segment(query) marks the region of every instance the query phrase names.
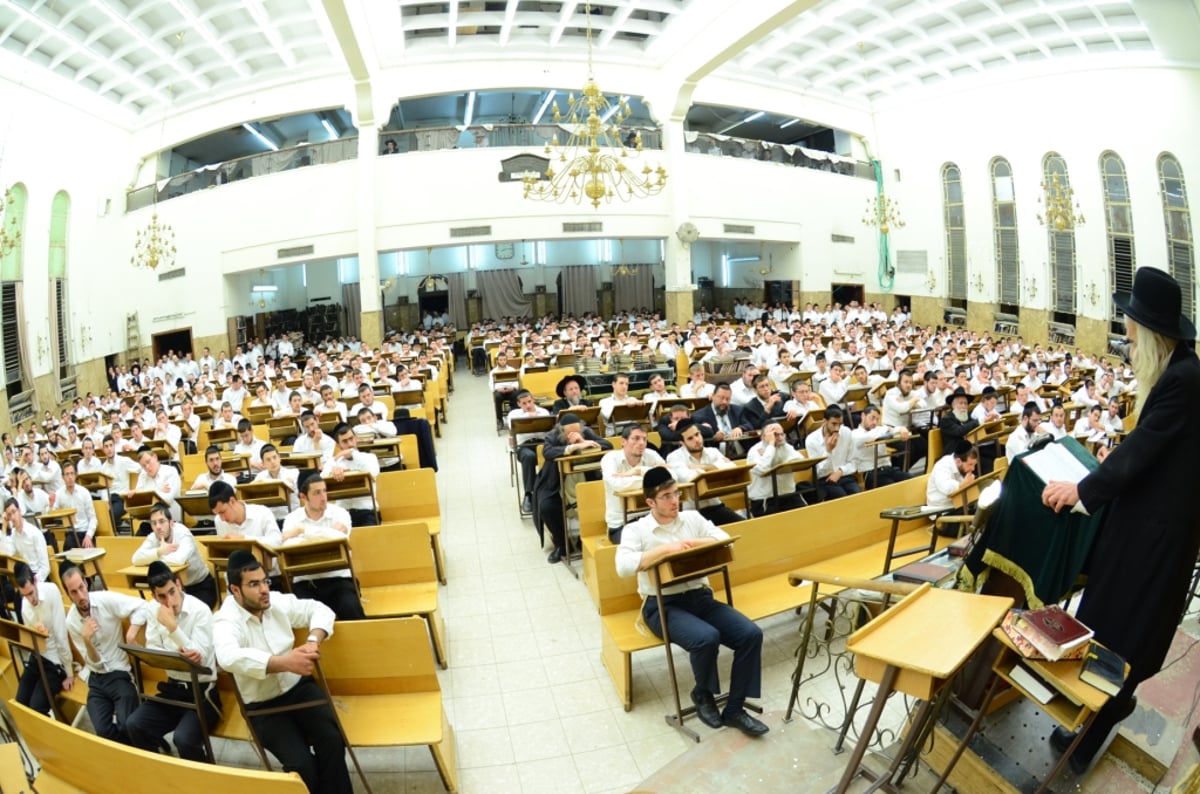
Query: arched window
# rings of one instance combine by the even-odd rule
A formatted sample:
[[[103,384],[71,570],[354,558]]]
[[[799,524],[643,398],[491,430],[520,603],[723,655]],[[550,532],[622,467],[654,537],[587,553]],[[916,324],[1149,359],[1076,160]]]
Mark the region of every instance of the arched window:
[[[16,183],[6,194],[5,210],[2,219],[8,239],[20,235],[0,260],[0,333],[3,337],[3,356],[5,389],[9,399],[10,419],[14,424],[32,416],[33,410],[29,400],[14,401],[24,390],[29,369],[24,346],[24,317],[22,298],[23,259],[25,240],[25,218],[28,195],[24,184]]]
[[[67,259],[67,235],[70,206],[70,197],[66,191],[60,191],[54,196],[51,207],[48,265],[51,334],[53,363],[59,390],[58,397],[60,401],[74,399],[74,381],[71,377],[70,342],[70,326],[67,305],[66,265]]]
[[[1177,159],[1171,153],[1163,152],[1158,159],[1158,166],[1166,232],[1169,270],[1182,288],[1182,310],[1187,317],[1196,318],[1194,245],[1190,222],[1190,215],[1183,172]]]
[[[996,269],[999,301],[1001,311],[1019,315],[1020,293],[1020,267],[1014,182],[1011,166],[1007,160],[997,156],[991,162],[991,173],[993,196],[993,215]]]
[[[1051,309],[1053,322],[1073,327],[1075,323],[1076,305],[1076,247],[1074,226],[1072,222],[1055,222],[1048,220],[1047,225],[1051,288]],[[1070,196],[1070,182],[1066,164],[1062,156],[1054,152],[1048,152],[1043,159],[1044,188],[1060,190],[1064,196]],[[1074,201],[1069,197],[1066,202],[1069,209],[1073,209]]]
[[[946,258],[948,282],[948,303],[959,308],[966,308],[967,294],[967,263],[965,223],[962,193],[961,174],[958,166],[952,163],[946,163],[942,168],[942,174],[946,239]]]
[[[1136,259],[1135,254],[1130,198],[1124,163],[1115,152],[1106,151],[1101,155],[1100,166],[1104,193],[1106,226],[1108,241],[1110,284],[1113,292],[1131,292]],[[1120,334],[1123,330],[1120,311],[1113,308],[1111,332]],[[1096,291],[1101,295],[1108,293],[1101,284]]]

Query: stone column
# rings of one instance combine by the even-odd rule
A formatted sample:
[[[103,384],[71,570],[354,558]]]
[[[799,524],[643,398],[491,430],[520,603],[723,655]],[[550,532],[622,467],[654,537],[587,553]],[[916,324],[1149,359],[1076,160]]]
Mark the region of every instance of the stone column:
[[[357,186],[357,248],[359,264],[359,283],[361,306],[361,339],[366,344],[375,348],[382,342],[384,326],[380,288],[380,275],[378,251],[376,244],[376,206],[376,177],[378,165],[379,133],[374,123],[360,127],[359,140]]]

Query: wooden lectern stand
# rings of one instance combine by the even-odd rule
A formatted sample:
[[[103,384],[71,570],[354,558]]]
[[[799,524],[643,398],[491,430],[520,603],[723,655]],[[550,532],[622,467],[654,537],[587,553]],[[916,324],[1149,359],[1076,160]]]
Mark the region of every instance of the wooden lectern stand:
[[[45,668],[45,662],[41,654],[45,652],[48,635],[26,625],[5,619],[0,619],[0,639],[8,645],[11,658],[17,663],[23,656],[19,651],[28,652],[28,659],[24,664],[36,664],[40,682],[51,706],[55,719],[61,722],[66,721],[59,705],[58,697],[60,693],[51,691]],[[18,679],[23,675],[23,670],[14,668]],[[70,664],[72,660],[64,660],[65,664]]]
[[[213,727],[206,724],[203,705],[204,689],[199,680],[199,675],[211,675],[213,671],[209,668],[195,663],[179,653],[148,648],[143,646],[122,643],[118,646],[135,661],[133,668],[136,687],[140,702],[153,701],[193,711],[197,714],[200,730],[209,762],[216,763],[210,740],[209,729]],[[141,668],[142,664],[159,670],[185,673],[189,675],[193,700],[189,703],[152,694],[147,691],[148,682],[143,679]],[[218,697],[215,705],[219,713],[220,702]]]
[[[666,715],[666,723],[678,729],[696,742],[700,741],[699,734],[684,726],[685,719],[697,712],[694,706],[682,707],[673,659],[667,615],[663,605],[663,589],[672,585],[677,585],[705,577],[710,574],[721,573],[724,582],[725,602],[732,606],[732,596],[728,567],[733,559],[733,545],[741,536],[731,536],[725,539],[666,555],[647,570],[654,586],[662,628],[662,638],[667,658],[667,664],[675,705],[675,713]],[[715,699],[720,702],[728,696],[723,694]],[[755,708],[747,703],[747,708]]]

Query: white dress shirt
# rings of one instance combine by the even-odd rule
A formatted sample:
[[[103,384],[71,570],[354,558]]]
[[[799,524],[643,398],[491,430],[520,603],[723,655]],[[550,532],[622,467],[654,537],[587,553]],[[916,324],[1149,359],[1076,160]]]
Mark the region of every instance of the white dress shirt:
[[[805,442],[807,457],[812,458],[826,456],[825,460],[816,465],[816,476],[823,478],[830,476],[835,468],[841,471],[842,475],[852,477],[857,470],[854,460],[854,445],[851,431],[843,426],[839,430],[837,443],[832,451],[828,451],[823,427],[819,427],[807,436]]]
[[[292,487],[288,492],[288,505],[268,508],[277,521],[283,521],[291,511],[298,509],[300,506],[297,493],[298,489],[298,480],[299,470],[292,467],[280,466],[278,477],[274,477],[265,469],[257,473],[254,478],[255,482],[279,480],[288,484]]]
[[[295,646],[294,628],[322,629],[332,638],[335,616],[334,612],[319,601],[298,598],[290,594],[272,592],[270,605],[258,618],[245,610],[232,596],[225,599],[215,616],[213,627],[213,639],[216,658],[221,667],[232,674],[244,701],[254,703],[268,701],[290,691],[302,678],[291,672],[267,673],[270,657],[289,654]]]
[[[123,620],[128,619],[134,625],[144,625],[147,616],[144,610],[146,602],[136,597],[110,591],[89,592],[90,616],[95,618],[99,628],[91,640],[99,657],[98,661],[92,659],[82,633],[84,618],[73,604],[66,617],[66,626],[69,637],[85,661],[85,665],[90,672],[100,674],[118,671],[131,671],[128,655],[119,646],[124,640]]]
[[[24,597],[21,611],[23,624],[33,627],[42,624],[47,630],[46,650],[42,653],[42,657],[69,670],[73,658],[68,643],[66,624],[66,613],[62,605],[62,594],[53,582],[39,580],[36,585],[39,602],[37,606],[32,605],[28,599]]]
[[[680,446],[666,457],[666,463],[676,481],[680,483],[690,482],[706,470],[705,466],[712,466],[718,469],[725,469],[735,467],[734,463],[714,447],[704,447],[698,456],[694,455],[685,447]],[[697,506],[701,509],[722,504],[719,498],[714,497],[702,501]]]
[[[959,471],[953,454],[947,454],[936,462],[931,472],[927,483],[926,504],[934,507],[947,507],[952,506],[950,495],[956,491],[962,484],[964,477]]]
[[[145,625],[146,647],[178,653],[187,650],[199,651],[201,657],[200,664],[214,671],[209,674],[199,674],[198,678],[202,682],[216,681],[215,654],[212,635],[213,613],[207,605],[194,596],[184,593],[180,612],[176,617],[176,629],[171,633],[157,620],[158,604],[153,601],[145,602],[146,621]],[[191,681],[190,674],[180,671],[168,670],[165,675],[169,678],[186,683]]]
[[[173,565],[186,564],[187,568],[180,573],[185,585],[193,585],[202,581],[210,575],[210,571],[189,529],[176,521],[172,528],[171,542],[179,545],[176,551],[163,555],[160,548],[165,544],[155,533],[151,532],[132,556],[132,564],[137,565],[148,565],[157,560]]]
[[[20,528],[12,527],[7,535],[0,536],[0,548],[8,554],[18,556],[29,564],[39,582],[50,582],[50,567],[47,544],[42,531],[29,520],[23,520]]]
[[[380,464],[378,459],[374,454],[354,449],[349,458],[336,458],[331,454],[326,460],[322,468],[321,475],[323,479],[330,479],[337,471],[348,472],[364,472],[370,475],[373,490],[375,480],[380,472]],[[375,509],[374,499],[370,496],[355,497],[335,500],[334,504],[346,510],[371,510]]]
[[[727,539],[729,535],[696,511],[681,510],[675,520],[662,526],[653,515],[649,514],[628,524],[623,531],[620,545],[616,553],[615,565],[618,576],[627,577],[636,573],[638,578],[638,593],[644,597],[654,597],[655,591],[648,572],[638,570],[643,552],[683,539]],[[709,586],[705,577],[662,588],[664,596]]]
[[[97,520],[91,492],[77,484],[69,492],[65,486],[56,492],[56,509],[65,509],[72,508],[76,509],[75,522],[75,531],[84,533],[86,537],[93,538],[97,527]]]
[[[640,463],[635,467],[630,465],[624,449],[607,452],[601,460],[601,471],[604,484],[606,501],[605,518],[608,527],[613,529],[623,527],[625,523],[622,497],[616,496],[616,491],[640,486],[645,471],[655,466],[664,465],[665,461],[655,451],[648,449],[644,450]]]
[[[768,472],[774,466],[801,458],[801,454],[789,444],[785,443],[777,445],[760,440],[746,453],[746,461],[752,466],[750,482],[747,493],[749,498],[757,501],[771,498],[775,495]],[[779,496],[795,493],[795,480],[792,472],[774,475],[777,485],[777,492]]]
[[[177,500],[181,493],[181,486],[180,475],[173,466],[162,464],[159,468],[158,476],[151,478],[143,469],[139,475],[134,490],[141,491],[155,491],[159,499],[167,503],[173,519],[177,522],[182,520],[182,512]]]
[[[352,521],[346,509],[330,503],[326,507],[321,517],[317,519],[311,518],[303,507],[289,514],[283,523],[282,534],[286,534],[291,530],[298,527],[302,529],[302,533],[298,536],[283,541],[284,544],[292,545],[308,541],[347,538],[352,530]],[[303,581],[321,578],[351,578],[350,570],[343,569],[324,573],[294,577],[293,581]],[[346,529],[345,533],[335,528],[334,524],[340,524]]]

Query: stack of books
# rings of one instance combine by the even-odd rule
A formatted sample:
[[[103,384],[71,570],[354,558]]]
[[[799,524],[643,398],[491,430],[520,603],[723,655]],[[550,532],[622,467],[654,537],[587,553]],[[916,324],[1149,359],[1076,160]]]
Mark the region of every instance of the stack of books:
[[[1089,641],[1094,634],[1091,630],[1056,604],[1039,609],[1021,611],[1013,610],[1001,626],[1022,655],[1028,658],[1040,658],[1052,661],[1083,658],[1087,651]]]

